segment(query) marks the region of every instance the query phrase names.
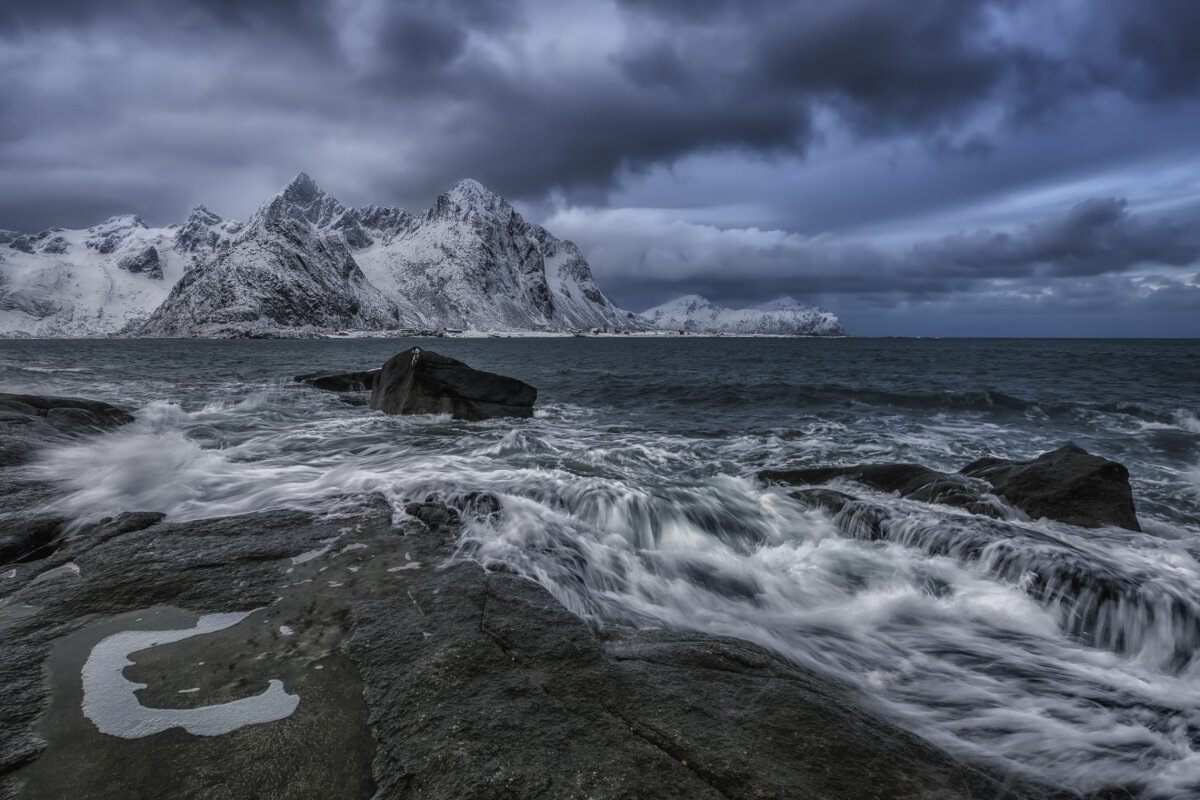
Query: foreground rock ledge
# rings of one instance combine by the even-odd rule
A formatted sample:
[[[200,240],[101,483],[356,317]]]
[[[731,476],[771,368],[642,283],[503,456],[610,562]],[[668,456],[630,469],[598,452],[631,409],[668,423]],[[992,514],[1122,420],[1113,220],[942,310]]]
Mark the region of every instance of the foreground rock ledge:
[[[366,497],[342,520],[281,511],[172,525],[152,515],[101,522],[37,561],[12,565],[16,575],[0,585],[0,681],[0,768],[7,796],[27,798],[172,796],[182,798],[630,798],[1049,798],[1039,789],[995,781],[867,713],[842,687],[739,640],[686,632],[612,631],[600,636],[531,580],[453,560],[458,519],[503,511],[475,496],[437,514],[435,497],[416,504],[419,518],[394,528],[387,503]],[[189,626],[201,614],[259,609],[231,628],[134,653],[125,677],[148,686],[137,697],[151,708],[196,708],[260,693],[273,678],[301,698],[293,715],[217,736],[192,736],[179,728],[133,740],[101,734],[80,712],[80,667],[97,642],[116,631]]]
[[[460,361],[419,347],[413,347],[391,358],[374,381],[371,394],[370,408],[390,414],[429,414],[448,413],[456,419],[475,421],[499,417],[532,418],[537,388],[516,379],[474,369]]]

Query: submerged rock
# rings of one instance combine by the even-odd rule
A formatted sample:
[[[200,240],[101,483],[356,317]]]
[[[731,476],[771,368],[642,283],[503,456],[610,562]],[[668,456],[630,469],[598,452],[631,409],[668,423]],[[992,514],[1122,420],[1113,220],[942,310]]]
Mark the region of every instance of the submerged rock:
[[[904,498],[964,508],[973,512],[991,516],[998,516],[999,510],[983,498],[984,485],[960,475],[943,473],[920,465],[910,464],[870,464],[857,466],[759,472],[759,479],[765,482],[795,485],[820,485],[836,479],[849,480],[883,492],[896,493]]]
[[[1135,531],[1141,530],[1135,511],[1128,471],[1124,465],[1090,454],[1073,443],[1028,461],[1017,461],[994,458],[979,459],[963,468],[961,474],[989,481],[996,494],[1034,518],[1044,517],[1088,528],[1113,526]]]
[[[475,421],[498,417],[532,417],[537,388],[516,379],[474,369],[460,361],[415,346],[391,358],[384,366],[372,390],[370,408],[390,414],[429,414],[448,413],[457,419]]]
[[[371,391],[381,369],[374,370],[343,372],[326,371],[303,374],[295,377],[293,381],[307,384],[315,388],[327,391],[340,392],[350,392]]]
[[[844,479],[908,499],[958,507],[984,516],[999,517],[1000,509],[985,495],[994,494],[1034,518],[1044,517],[1069,524],[1092,528],[1109,525],[1135,531],[1141,531],[1135,514],[1128,472],[1124,465],[1090,454],[1072,443],[1028,462],[985,457],[966,466],[958,473],[944,473],[915,464],[876,464],[791,470],[766,470],[758,473],[759,481],[789,485],[821,485],[836,479]]]

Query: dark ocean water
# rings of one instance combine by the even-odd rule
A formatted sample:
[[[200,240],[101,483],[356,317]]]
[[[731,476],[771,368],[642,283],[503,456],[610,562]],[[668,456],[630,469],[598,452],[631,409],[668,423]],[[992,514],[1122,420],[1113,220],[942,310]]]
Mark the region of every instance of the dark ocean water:
[[[626,339],[284,340],[280,341],[0,341],[0,390],[87,396],[137,409],[138,422],[124,430],[47,453],[34,468],[62,486],[56,508],[86,519],[126,510],[158,510],[182,520],[278,507],[331,508],[357,491],[381,491],[396,507],[427,494],[489,490],[501,496],[506,511],[499,520],[469,526],[462,552],[485,562],[502,562],[542,582],[572,610],[601,624],[675,625],[743,637],[851,684],[879,711],[956,753],[1084,791],[1122,786],[1143,797],[1200,797],[1200,413],[1200,341],[994,340]],[[888,543],[841,535],[829,518],[752,479],[758,469],[905,460],[952,471],[981,456],[1028,458],[1070,441],[1129,467],[1144,535],[1114,530],[1086,531],[1013,513],[999,539],[987,519],[858,490],[894,512],[904,533]],[[371,368],[414,343],[538,386],[538,412],[533,420],[462,423],[442,417],[387,418],[289,381],[306,370]],[[1118,594],[1031,592],[1031,572],[1064,563],[1073,575],[1123,588]],[[984,540],[991,544],[969,556],[932,542]]]

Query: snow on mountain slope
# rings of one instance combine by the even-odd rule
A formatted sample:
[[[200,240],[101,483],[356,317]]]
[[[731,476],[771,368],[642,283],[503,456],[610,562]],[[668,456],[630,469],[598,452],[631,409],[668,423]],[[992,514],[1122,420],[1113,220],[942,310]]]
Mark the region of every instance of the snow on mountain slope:
[[[822,309],[803,305],[791,298],[782,298],[750,308],[734,309],[717,306],[700,295],[687,295],[643,312],[640,316],[652,326],[661,329],[742,334],[844,336],[846,333],[835,315]]]
[[[375,329],[397,327],[398,320],[394,306],[365,278],[347,247],[342,231],[348,226],[363,234],[358,221],[346,219],[348,209],[320,190],[303,172],[290,185],[260,208],[232,241],[212,259],[200,264],[183,276],[137,334],[144,336],[210,336],[315,332],[319,330]]]
[[[388,206],[347,207],[325,192],[303,173],[257,211],[245,225],[196,206],[184,224],[152,230],[134,216],[118,217],[82,232],[52,229],[33,236],[0,230],[0,335],[87,336],[122,332],[148,336],[304,335],[325,331],[457,328],[483,330],[564,330],[600,327],[629,330],[638,327],[632,315],[614,308],[597,286],[586,261],[573,243],[559,240],[543,228],[525,221],[507,202],[471,179],[460,182],[419,216]]]
[[[438,198],[430,209],[396,232],[394,236],[354,255],[370,281],[396,302],[401,316],[410,324],[491,330],[568,329],[600,326],[623,328],[633,327],[628,318],[612,306],[596,285],[586,262],[572,242],[561,242],[539,226],[527,223],[506,201],[472,180],[463,180]]]
[[[197,244],[190,254],[178,249],[178,227],[150,228],[137,216],[123,215],[84,230],[50,229],[34,235],[7,233],[0,240],[0,336],[75,337],[113,334],[140,324],[168,295],[172,287],[192,264],[192,259],[210,256],[213,244]]]

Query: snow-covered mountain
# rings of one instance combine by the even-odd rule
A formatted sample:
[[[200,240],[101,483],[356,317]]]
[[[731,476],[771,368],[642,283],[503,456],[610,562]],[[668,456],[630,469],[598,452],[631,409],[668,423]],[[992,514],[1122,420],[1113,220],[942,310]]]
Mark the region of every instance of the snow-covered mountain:
[[[197,206],[184,224],[152,229],[135,216],[118,217],[85,231],[49,230],[33,236],[0,231],[0,335],[85,336],[124,333],[147,336],[303,335],[323,331],[457,328],[488,330],[564,330],[593,327],[636,328],[632,316],[617,309],[604,297],[577,247],[524,220],[506,201],[472,180],[461,181],[419,216],[388,206],[347,207],[302,174],[257,210],[244,225]]]
[[[395,328],[400,322],[394,306],[363,276],[346,243],[345,231],[352,230],[352,236],[364,235],[357,221],[346,220],[348,209],[321,191],[307,175],[301,174],[286,189],[257,210],[236,238],[214,256],[186,273],[137,334],[148,336],[218,336],[270,332]]]
[[[187,270],[225,247],[241,225],[197,207],[184,225],[150,229],[140,218],[130,215],[119,216],[87,229],[73,230],[54,228],[32,235],[0,231],[0,336],[74,337],[111,334],[139,326],[165,298]]]
[[[791,298],[785,297],[750,308],[736,309],[721,307],[698,295],[687,295],[646,311],[640,315],[648,326],[662,329],[695,332],[717,332],[735,334],[755,334],[841,336],[847,335],[837,317],[832,313],[816,307],[803,305]]]
[[[595,327],[632,328],[629,317],[613,307],[600,291],[585,260],[573,243],[560,241],[539,225],[527,223],[506,201],[473,180],[464,180],[438,197],[432,207],[354,254],[370,282],[396,301],[401,316],[409,325],[498,330],[565,329]]]

